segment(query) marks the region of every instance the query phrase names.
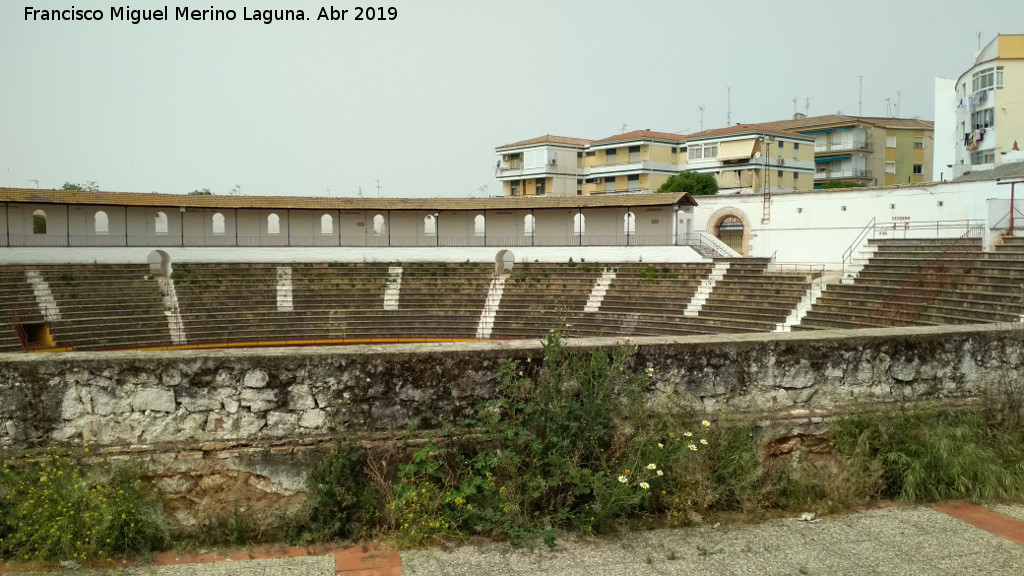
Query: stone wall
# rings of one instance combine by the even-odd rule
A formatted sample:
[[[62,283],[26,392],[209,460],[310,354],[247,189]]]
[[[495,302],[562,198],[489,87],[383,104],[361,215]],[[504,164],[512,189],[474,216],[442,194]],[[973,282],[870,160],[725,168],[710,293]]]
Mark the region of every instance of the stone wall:
[[[181,520],[190,523],[206,507],[213,509],[240,498],[271,508],[300,502],[304,491],[302,480],[310,448],[338,434],[364,438],[401,432],[415,419],[429,426],[457,420],[495,392],[498,370],[505,358],[522,361],[527,372],[538,366],[542,352],[539,341],[314,348],[0,355],[0,446],[8,449],[58,443],[89,444],[93,454],[115,458],[130,454],[147,460],[164,490],[181,496]],[[860,405],[915,401],[970,402],[1008,381],[1020,381],[1024,331],[1018,326],[991,325],[676,338],[588,339],[571,344],[582,347],[634,346],[637,369],[653,368],[651,405],[693,397],[716,418],[753,416],[780,426],[779,434],[821,426],[828,417]]]

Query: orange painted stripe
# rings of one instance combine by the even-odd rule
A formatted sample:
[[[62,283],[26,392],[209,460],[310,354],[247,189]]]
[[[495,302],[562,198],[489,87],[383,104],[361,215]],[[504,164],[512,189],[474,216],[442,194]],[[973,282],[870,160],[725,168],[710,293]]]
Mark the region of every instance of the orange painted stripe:
[[[370,546],[356,546],[335,552],[335,569],[337,574],[347,576],[402,576],[402,568],[400,556],[397,552],[389,550],[380,550]]]
[[[932,508],[938,511],[995,535],[1024,546],[1024,523],[980,506],[962,502],[946,502],[932,505]]]

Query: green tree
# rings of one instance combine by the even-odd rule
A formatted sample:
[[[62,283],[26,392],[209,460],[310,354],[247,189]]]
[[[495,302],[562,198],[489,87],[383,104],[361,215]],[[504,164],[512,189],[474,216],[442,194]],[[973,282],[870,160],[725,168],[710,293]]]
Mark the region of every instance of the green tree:
[[[192,190],[194,191],[188,193],[188,195],[213,195],[213,194],[209,188],[202,188],[204,189],[200,189]]]
[[[822,183],[819,188],[820,189],[851,188],[861,187],[865,187],[868,185],[862,182],[848,181],[834,181]]]
[[[676,175],[670,177],[658,190],[659,193],[670,192],[686,192],[693,196],[712,195],[718,193],[718,185],[714,176],[710,174],[706,174],[689,171],[684,171]]]
[[[98,191],[99,189],[97,183],[94,181],[88,181],[84,184],[70,182],[66,181],[63,185],[61,189],[63,190],[78,191]]]

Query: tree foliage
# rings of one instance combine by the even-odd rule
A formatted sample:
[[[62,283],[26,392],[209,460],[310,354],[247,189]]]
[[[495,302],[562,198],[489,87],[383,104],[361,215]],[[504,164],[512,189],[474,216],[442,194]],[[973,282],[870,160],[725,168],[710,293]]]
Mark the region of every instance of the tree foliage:
[[[862,182],[838,180],[840,181],[834,181],[822,183],[819,188],[820,189],[854,188],[865,187],[868,185]]]
[[[61,188],[62,190],[77,191],[99,191],[98,184],[94,181],[88,181],[83,184],[66,181]]]
[[[192,191],[187,194],[190,195],[201,195],[205,196],[210,195],[214,195],[209,188],[204,188],[202,189],[197,189]]]
[[[706,174],[689,171],[684,171],[676,175],[670,177],[657,191],[661,193],[668,192],[686,192],[693,196],[712,195],[718,193],[718,185],[714,176],[710,174]]]

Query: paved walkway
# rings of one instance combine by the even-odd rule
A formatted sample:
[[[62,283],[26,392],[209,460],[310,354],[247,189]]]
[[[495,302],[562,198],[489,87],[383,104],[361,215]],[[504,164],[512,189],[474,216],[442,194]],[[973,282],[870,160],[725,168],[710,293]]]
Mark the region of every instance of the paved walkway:
[[[584,539],[565,536],[554,549],[519,550],[500,544],[461,547],[448,551],[437,550],[397,552],[367,548],[327,549],[268,548],[236,555],[228,559],[212,557],[176,558],[170,554],[158,555],[155,565],[133,566],[98,572],[145,576],[341,575],[348,576],[497,576],[544,575],[584,576],[725,575],[1019,575],[1024,574],[1024,505],[993,505],[986,508],[960,503],[947,503],[929,507],[887,507],[817,520],[779,519],[756,525],[722,525],[628,533],[612,537]],[[12,570],[0,565],[0,574]]]

